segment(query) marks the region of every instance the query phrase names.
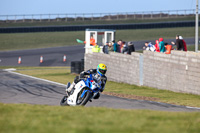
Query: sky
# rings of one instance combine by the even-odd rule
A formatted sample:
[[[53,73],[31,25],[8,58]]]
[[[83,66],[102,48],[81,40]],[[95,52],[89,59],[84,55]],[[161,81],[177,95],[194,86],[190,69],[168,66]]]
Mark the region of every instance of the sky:
[[[196,9],[196,0],[0,0],[0,15],[11,15],[32,14],[37,14],[70,13],[107,13],[126,12],[131,12],[148,11],[152,11],[171,10],[192,9]]]

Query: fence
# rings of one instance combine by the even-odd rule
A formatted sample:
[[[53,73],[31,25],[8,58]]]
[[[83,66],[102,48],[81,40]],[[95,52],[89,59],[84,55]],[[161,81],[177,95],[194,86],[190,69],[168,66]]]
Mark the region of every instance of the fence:
[[[195,9],[186,9],[184,10],[175,10],[155,11],[151,11],[135,12],[131,12],[111,13],[85,13],[79,14],[81,13],[62,14],[32,14],[12,15],[0,15],[0,23],[8,23],[27,22],[53,22],[66,21],[64,22],[73,21],[85,21],[104,20],[119,20],[138,19],[154,19],[173,18],[186,17],[190,16],[195,16]]]
[[[172,91],[196,94],[200,95],[200,53],[189,52],[179,51],[174,51],[169,55],[163,53],[144,51],[144,54],[134,52],[130,55],[126,55],[118,53],[104,54],[99,53],[85,54],[85,70],[96,67],[100,63],[105,63],[108,68],[107,74],[108,80],[117,82],[121,82],[130,84],[141,85],[152,87],[160,89],[164,89]]]
[[[166,28],[183,27],[194,27],[195,25],[195,21],[180,21],[176,22],[176,21],[174,22],[164,22],[150,23],[146,23],[128,24],[113,24],[95,25],[82,25],[76,26],[78,25],[72,26],[49,26],[31,27],[16,27],[0,28],[0,33],[18,33],[35,32],[50,32],[67,31],[84,31],[89,28],[90,29],[113,29],[117,30],[128,29],[144,29],[161,28]],[[200,25],[200,22],[199,23]]]

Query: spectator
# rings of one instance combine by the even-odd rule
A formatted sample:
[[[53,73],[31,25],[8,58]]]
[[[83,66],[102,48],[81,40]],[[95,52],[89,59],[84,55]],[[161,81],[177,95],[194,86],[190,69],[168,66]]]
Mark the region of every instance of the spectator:
[[[109,46],[108,49],[109,52],[114,51],[113,48],[113,46],[111,42],[110,42],[108,46]]]
[[[161,53],[164,53],[165,51],[166,50],[164,44],[165,46],[164,40],[163,42],[163,38],[159,38],[159,48]]]
[[[128,50],[127,54],[131,55],[131,52],[135,52],[135,48],[133,43],[132,42],[128,42]]]
[[[99,45],[95,45],[92,49],[92,52],[96,52],[99,53],[100,52],[100,48]]]
[[[121,50],[123,54],[127,54],[128,50],[128,47],[125,41],[123,41],[122,44]]]
[[[165,43],[165,46],[166,50],[165,54],[171,54],[172,47],[173,46],[167,43]]]
[[[108,50],[109,44],[110,43],[106,42],[106,45],[103,46],[103,53],[108,54],[110,52]]]
[[[183,51],[187,51],[187,46],[185,40],[184,41],[182,36],[179,36],[179,39],[183,41]]]
[[[112,41],[113,45],[113,48],[114,52],[119,52],[117,51],[118,45],[119,44],[115,43],[115,40],[114,40]]]
[[[176,35],[176,43],[172,42],[170,42],[174,45],[176,45],[178,51],[179,50],[183,50],[183,40],[181,40],[179,39],[179,35]]]
[[[153,51],[154,53],[155,49],[155,46],[151,44],[153,43],[149,42],[145,42],[145,47],[143,47],[143,49],[149,51]]]
[[[157,44],[154,45],[156,50],[156,52],[160,52],[159,45],[159,41],[157,40],[154,42]]]
[[[120,53],[121,53],[122,41],[123,40],[119,40],[118,43],[117,51]]]

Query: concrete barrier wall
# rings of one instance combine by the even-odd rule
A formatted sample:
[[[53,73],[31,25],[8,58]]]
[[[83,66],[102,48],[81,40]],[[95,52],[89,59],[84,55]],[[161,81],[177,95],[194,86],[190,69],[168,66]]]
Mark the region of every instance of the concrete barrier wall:
[[[200,94],[200,54],[198,53],[190,52],[174,51],[169,55],[161,53],[146,51],[144,51],[144,63],[143,61],[144,66],[143,70],[144,82],[143,80],[144,86],[148,86],[160,89],[164,89],[173,91],[178,92],[182,92],[196,94]]]
[[[103,63],[107,65],[108,70],[106,74],[107,77],[109,81],[121,82],[125,83],[132,84],[140,85],[139,76],[139,61],[140,55],[139,53],[135,53],[132,55],[125,55],[118,53],[103,54],[104,53],[93,53],[91,54],[85,54],[85,70],[91,69],[92,68],[96,68],[99,63]]]
[[[112,53],[108,55],[106,54],[99,53],[85,54],[85,70],[92,68],[96,68],[99,63],[103,63],[107,65],[108,69],[107,74],[108,80],[117,82],[121,82],[130,84],[141,85],[162,89],[178,92],[191,93],[200,95],[200,53],[178,51],[174,51],[169,55],[161,53],[146,51],[145,50],[143,54],[139,53],[132,53],[132,55],[125,55],[118,53]]]

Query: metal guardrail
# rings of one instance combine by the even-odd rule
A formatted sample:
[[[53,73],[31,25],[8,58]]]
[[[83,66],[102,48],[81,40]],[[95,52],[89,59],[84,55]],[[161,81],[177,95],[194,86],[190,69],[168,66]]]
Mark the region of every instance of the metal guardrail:
[[[170,10],[156,11],[152,11],[132,12],[128,12],[104,13],[85,13],[79,14],[81,13],[59,14],[31,14],[11,15],[0,15],[0,23],[5,22],[3,23],[10,22],[8,23],[27,22],[50,22],[54,21],[55,22],[64,21],[68,22],[69,21],[85,21],[104,20],[119,20],[138,19],[149,19],[174,18],[191,16],[195,16],[195,9],[186,9],[184,10]]]

